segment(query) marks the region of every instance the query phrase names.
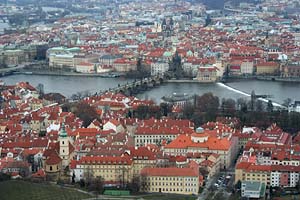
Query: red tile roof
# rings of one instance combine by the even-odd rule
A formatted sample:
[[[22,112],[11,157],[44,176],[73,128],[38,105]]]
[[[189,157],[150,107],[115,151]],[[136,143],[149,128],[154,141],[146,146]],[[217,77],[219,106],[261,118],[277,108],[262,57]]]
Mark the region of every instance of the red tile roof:
[[[168,168],[146,168],[142,169],[141,174],[141,176],[168,176],[175,177],[179,176],[188,177],[197,177],[199,176],[199,172],[198,174],[197,171],[190,168],[181,168],[172,167]]]

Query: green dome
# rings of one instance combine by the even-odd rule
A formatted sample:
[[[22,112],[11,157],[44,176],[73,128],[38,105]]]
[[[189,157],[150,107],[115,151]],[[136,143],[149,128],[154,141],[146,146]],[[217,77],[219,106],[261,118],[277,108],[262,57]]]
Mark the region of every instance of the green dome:
[[[64,123],[62,123],[61,128],[59,134],[60,137],[67,137],[67,132],[66,132]]]

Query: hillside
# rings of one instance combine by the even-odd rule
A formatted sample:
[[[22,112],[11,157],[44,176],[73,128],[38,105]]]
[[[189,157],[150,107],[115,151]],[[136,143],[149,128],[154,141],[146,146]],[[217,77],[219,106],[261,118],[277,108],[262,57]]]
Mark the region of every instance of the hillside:
[[[87,194],[81,193],[74,190],[59,187],[59,186],[44,184],[39,184],[21,181],[3,181],[5,182],[0,182],[0,194],[1,200],[42,200],[40,199],[47,200],[79,200],[88,198],[92,197]]]

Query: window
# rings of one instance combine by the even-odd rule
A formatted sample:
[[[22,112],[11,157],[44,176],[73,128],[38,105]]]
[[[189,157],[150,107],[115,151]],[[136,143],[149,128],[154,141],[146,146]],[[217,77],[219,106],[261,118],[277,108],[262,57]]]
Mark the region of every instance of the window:
[[[50,171],[52,171],[52,166],[50,166]]]

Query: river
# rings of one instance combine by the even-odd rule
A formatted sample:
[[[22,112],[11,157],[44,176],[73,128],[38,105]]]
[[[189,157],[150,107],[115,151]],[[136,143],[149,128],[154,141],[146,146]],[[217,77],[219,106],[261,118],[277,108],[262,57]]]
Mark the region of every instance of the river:
[[[271,81],[247,80],[242,80],[240,81],[233,81],[225,84],[217,83],[206,84],[194,83],[164,83],[163,85],[154,88],[138,95],[141,99],[154,99],[158,104],[164,95],[169,95],[173,93],[203,94],[207,92],[211,92],[220,98],[230,98],[237,99],[243,97],[248,98],[253,89],[256,94],[264,94],[273,96],[272,101],[279,103],[283,103],[286,98],[290,98],[293,100],[300,100],[300,83],[273,82]],[[33,86],[37,86],[41,82],[44,86],[44,90],[46,93],[51,92],[58,92],[63,94],[68,97],[78,92],[88,91],[92,93],[109,89],[110,88],[115,87],[119,84],[123,84],[133,80],[121,78],[111,78],[89,77],[65,76],[32,75],[13,75],[0,78],[7,84],[14,84],[21,81],[29,81]]]

